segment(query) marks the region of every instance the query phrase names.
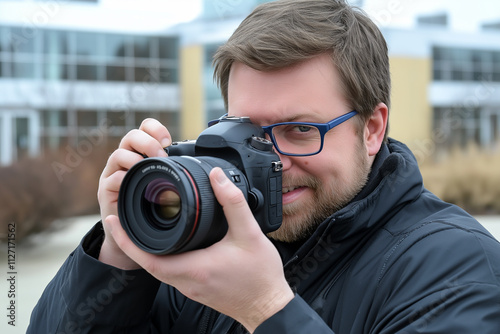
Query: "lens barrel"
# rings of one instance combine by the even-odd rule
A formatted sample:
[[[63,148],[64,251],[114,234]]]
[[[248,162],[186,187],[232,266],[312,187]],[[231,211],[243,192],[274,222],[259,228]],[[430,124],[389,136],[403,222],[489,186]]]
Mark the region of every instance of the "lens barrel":
[[[218,203],[211,187],[208,175],[213,167],[221,167],[225,172],[246,195],[248,184],[244,175],[233,165],[227,161],[219,158],[209,157],[172,156],[167,158],[146,158],[132,167],[125,176],[120,189],[118,203],[118,211],[121,223],[123,227],[133,242],[142,249],[152,254],[174,254],[206,247],[220,240],[227,233],[227,223],[221,207]]]

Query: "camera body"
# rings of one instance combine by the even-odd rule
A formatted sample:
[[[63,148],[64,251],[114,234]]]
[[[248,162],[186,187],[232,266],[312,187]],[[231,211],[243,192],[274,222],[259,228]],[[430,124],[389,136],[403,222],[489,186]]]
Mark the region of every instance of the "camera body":
[[[270,141],[264,138],[264,133],[261,127],[254,124],[246,117],[224,117],[216,124],[204,130],[196,140],[177,142],[165,149],[168,154],[168,158],[147,158],[133,166],[126,174],[120,189],[118,204],[118,209],[121,223],[131,239],[141,248],[151,253],[160,254],[173,254],[209,246],[221,239],[227,233],[227,224],[222,209],[215,198],[208,177],[212,168],[220,167],[228,177],[243,193],[255,218],[265,234],[280,227],[282,219],[282,187],[281,183],[282,165]]]
[[[169,156],[191,156],[195,157],[208,156],[222,159],[234,165],[238,170],[227,173],[230,180],[242,190],[256,219],[259,223],[264,233],[274,231],[281,225],[282,217],[282,193],[281,174],[282,166],[278,156],[273,151],[273,143],[264,138],[264,134],[261,128],[253,124],[248,117],[224,117],[217,124],[208,128],[201,133],[196,141],[191,140],[174,143],[165,149]],[[245,179],[248,183],[246,193],[240,185]]]

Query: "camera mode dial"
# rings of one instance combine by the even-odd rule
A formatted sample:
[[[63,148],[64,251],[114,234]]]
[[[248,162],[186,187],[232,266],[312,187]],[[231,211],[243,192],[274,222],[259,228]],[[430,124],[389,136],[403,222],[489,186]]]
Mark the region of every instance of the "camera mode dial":
[[[272,142],[264,138],[260,137],[252,137],[250,143],[251,146],[256,149],[263,151],[272,151],[273,146]]]

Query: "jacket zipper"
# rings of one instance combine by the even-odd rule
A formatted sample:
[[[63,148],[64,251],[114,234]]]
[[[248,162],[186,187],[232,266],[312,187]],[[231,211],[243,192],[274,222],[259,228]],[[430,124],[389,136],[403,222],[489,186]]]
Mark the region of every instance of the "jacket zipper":
[[[198,329],[198,334],[207,334],[211,333],[215,320],[217,312],[209,307],[205,306],[203,312]]]

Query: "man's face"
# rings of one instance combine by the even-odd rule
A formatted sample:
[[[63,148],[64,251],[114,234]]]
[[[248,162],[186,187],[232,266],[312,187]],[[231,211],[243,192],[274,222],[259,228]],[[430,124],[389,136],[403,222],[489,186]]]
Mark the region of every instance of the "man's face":
[[[360,134],[357,116],[355,116],[326,133],[324,140],[324,146],[321,152],[315,155],[303,157],[280,155],[283,166],[283,224],[278,230],[268,235],[278,240],[290,242],[308,236],[321,221],[347,204],[364,186],[373,160],[368,154],[363,139],[364,130]],[[351,111],[342,93],[341,84],[336,70],[329,56],[321,55],[300,64],[276,71],[268,72],[257,71],[240,63],[233,64],[230,75],[228,90],[228,115],[250,117],[252,122],[262,126],[289,121],[325,123],[339,116]]]

